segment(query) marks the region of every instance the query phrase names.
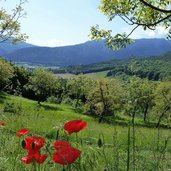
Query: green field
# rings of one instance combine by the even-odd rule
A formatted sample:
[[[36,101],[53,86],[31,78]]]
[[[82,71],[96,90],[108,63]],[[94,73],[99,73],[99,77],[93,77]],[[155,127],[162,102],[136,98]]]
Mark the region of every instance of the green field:
[[[107,74],[109,71],[108,69],[107,71],[95,72],[87,74],[84,75],[89,76],[93,78],[105,78]]]
[[[109,70],[106,71],[96,72],[85,74],[87,76],[93,78],[105,78],[107,74],[109,71]],[[75,76],[76,76],[76,75],[68,73],[65,73],[61,74],[56,74],[54,75],[60,78],[69,79]]]
[[[76,163],[70,166],[65,166],[65,170],[92,170],[96,171],[133,170],[143,171],[169,170],[171,166],[170,160],[171,156],[171,145],[170,138],[171,134],[170,130],[153,128],[120,126],[116,124],[98,123],[97,119],[90,116],[75,112],[71,106],[67,105],[59,105],[46,103],[42,103],[40,107],[36,101],[32,101],[21,97],[1,94],[0,99],[0,122],[5,122],[6,126],[4,127],[0,127],[0,171],[13,171],[34,170],[32,165],[27,165],[22,163],[21,158],[27,154],[26,150],[22,149],[21,144],[21,140],[15,135],[18,131],[20,129],[24,127],[30,130],[30,135],[38,135],[46,138],[46,141],[51,152],[53,155],[53,150],[52,146],[56,136],[57,129],[60,129],[59,136],[60,139],[65,139],[72,142],[73,146],[81,150],[82,151],[81,158],[78,159]],[[78,139],[75,134],[69,136],[63,131],[63,124],[72,119],[81,119],[87,122],[88,128],[78,133]],[[41,166],[37,166],[37,170],[46,171],[61,170],[64,168],[58,164],[52,162],[50,154],[48,154],[48,159]],[[98,144],[99,140],[99,136],[102,143]],[[130,135],[127,134],[130,127]],[[4,112],[4,108],[7,112]]]

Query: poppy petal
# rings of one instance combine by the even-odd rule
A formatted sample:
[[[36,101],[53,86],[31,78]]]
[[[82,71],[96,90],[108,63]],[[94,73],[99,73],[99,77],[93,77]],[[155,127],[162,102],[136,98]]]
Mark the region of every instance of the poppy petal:
[[[77,149],[71,147],[67,147],[65,148],[64,148],[60,150],[56,153],[53,155],[53,161],[60,164],[65,165],[71,164],[75,162],[80,155],[81,153],[81,151]]]
[[[41,150],[39,149],[42,148],[46,142],[44,138],[37,136],[31,136],[33,137],[28,137],[25,139],[26,143],[26,145],[25,149],[30,150],[28,151],[32,150],[36,150],[35,151]]]
[[[28,129],[24,128],[20,130],[19,131],[19,132],[15,135],[19,137],[23,135],[27,135],[30,131]]]
[[[25,164],[29,164],[33,162],[34,161],[34,157],[32,155],[28,155],[24,157],[23,156],[22,160]]]
[[[0,122],[0,126],[5,126],[6,124],[4,122]]]
[[[54,142],[54,146],[56,150],[63,149],[61,148],[71,147],[71,144],[67,142],[64,140],[57,140]]]
[[[64,125],[64,128],[68,133],[70,135],[75,132],[76,133],[83,129],[85,129],[87,127],[87,123],[85,121],[79,120],[72,120],[68,122]]]
[[[47,156],[47,154],[39,155],[37,152],[34,156],[37,163],[41,164],[46,160]]]

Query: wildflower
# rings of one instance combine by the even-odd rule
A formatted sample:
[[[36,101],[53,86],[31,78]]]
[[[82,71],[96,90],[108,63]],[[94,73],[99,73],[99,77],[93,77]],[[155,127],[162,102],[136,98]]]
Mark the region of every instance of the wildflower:
[[[30,131],[25,128],[24,128],[20,130],[19,131],[19,132],[15,135],[19,137],[23,135],[27,135]]]
[[[72,147],[71,144],[70,144],[67,142],[63,140],[61,141],[56,140],[54,144],[54,146],[56,150],[52,157],[54,162],[64,165],[66,165],[74,163],[80,155],[81,153],[81,151]]]
[[[40,164],[44,162],[46,160],[47,156],[47,154],[43,154],[41,155],[40,149],[44,146],[46,142],[44,138],[37,136],[31,136],[33,137],[29,137],[25,139],[25,147],[24,147],[27,151],[28,149],[28,155],[22,158],[22,161],[27,164],[29,164],[33,162],[34,161],[35,161]]]
[[[42,148],[46,142],[44,138],[37,136],[31,136],[33,137],[28,137],[25,139],[26,143],[25,149],[29,150],[27,151],[33,151],[31,150],[36,151],[40,150],[40,148]]]
[[[0,122],[0,126],[5,126],[6,124],[4,122]]]
[[[70,135],[75,132],[76,133],[83,129],[85,129],[87,127],[87,123],[85,121],[79,120],[72,120],[68,122],[64,125],[64,128],[68,133]]]

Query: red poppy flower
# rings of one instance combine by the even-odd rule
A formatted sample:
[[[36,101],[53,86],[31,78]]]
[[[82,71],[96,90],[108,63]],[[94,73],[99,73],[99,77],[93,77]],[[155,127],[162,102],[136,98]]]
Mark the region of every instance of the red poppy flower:
[[[60,164],[65,165],[71,164],[75,162],[78,157],[80,156],[81,152],[81,151],[72,147],[71,144],[67,143],[69,142],[63,141],[55,141],[54,146],[56,150],[56,151],[53,155],[53,161]]]
[[[25,128],[24,128],[20,130],[19,131],[19,132],[15,135],[19,137],[23,135],[27,135],[30,131]]]
[[[26,143],[25,149],[30,150],[28,151],[34,150],[32,151],[36,151],[43,147],[46,142],[44,138],[37,136],[31,136],[33,137],[28,137],[25,139]]]
[[[25,149],[29,150],[28,151],[28,155],[22,158],[22,161],[27,164],[29,164],[34,161],[35,161],[40,164],[44,162],[46,160],[47,156],[47,154],[45,154],[41,155],[40,151],[40,147],[41,148],[44,146],[45,142],[46,142],[44,138],[37,136],[31,136],[33,137],[29,137],[25,139],[26,145],[25,144]]]
[[[87,127],[87,123],[85,121],[79,120],[74,120],[67,122],[64,126],[64,128],[68,133],[70,135],[75,132],[76,133],[83,129],[85,129]]]
[[[0,122],[0,126],[5,126],[6,124],[4,122]]]

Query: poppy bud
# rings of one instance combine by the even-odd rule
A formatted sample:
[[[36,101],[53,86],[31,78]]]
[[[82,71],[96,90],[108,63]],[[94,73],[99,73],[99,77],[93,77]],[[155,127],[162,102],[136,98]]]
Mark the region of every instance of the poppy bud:
[[[59,129],[57,129],[56,136],[56,140],[60,139],[59,138]]]
[[[101,138],[99,138],[98,141],[98,146],[101,147],[103,146],[103,143]]]
[[[31,146],[34,151],[35,145],[35,143],[33,141]]]
[[[26,141],[24,139],[21,144],[23,149],[25,149],[26,145]]]

